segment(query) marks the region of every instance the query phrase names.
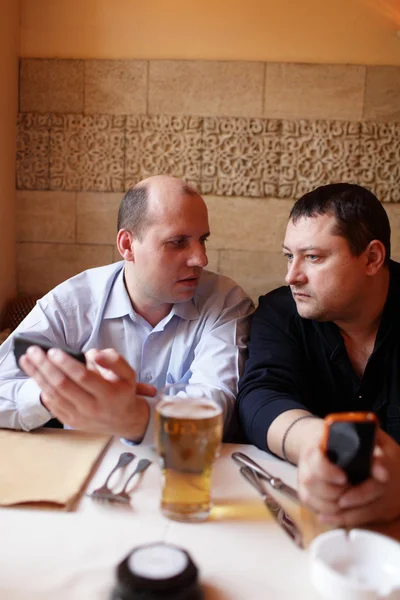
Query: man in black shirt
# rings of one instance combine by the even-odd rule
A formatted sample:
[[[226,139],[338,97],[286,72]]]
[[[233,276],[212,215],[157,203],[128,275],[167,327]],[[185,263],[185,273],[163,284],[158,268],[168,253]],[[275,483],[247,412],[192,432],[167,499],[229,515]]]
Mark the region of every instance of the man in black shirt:
[[[253,318],[249,347],[249,357],[239,387],[238,408],[243,430],[249,441],[298,465],[299,496],[318,513],[322,522],[348,526],[400,517],[400,355],[400,264],[390,261],[390,225],[384,208],[373,194],[360,186],[348,184],[333,184],[318,188],[299,199],[290,213],[283,249],[288,262],[287,287],[282,287],[262,297]],[[372,411],[378,415],[381,427],[378,431],[370,479],[357,486],[350,486],[343,471],[327,459],[320,448],[323,431],[323,418],[331,412]]]

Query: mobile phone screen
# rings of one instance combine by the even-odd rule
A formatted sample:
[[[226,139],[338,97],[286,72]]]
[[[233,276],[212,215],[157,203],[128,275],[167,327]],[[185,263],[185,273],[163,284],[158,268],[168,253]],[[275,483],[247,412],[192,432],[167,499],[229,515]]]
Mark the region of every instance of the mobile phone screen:
[[[350,484],[355,485],[360,483],[369,477],[371,465],[372,453],[374,445],[376,426],[376,421],[338,421],[330,424],[327,443],[326,454],[330,461],[336,464],[346,472]]]

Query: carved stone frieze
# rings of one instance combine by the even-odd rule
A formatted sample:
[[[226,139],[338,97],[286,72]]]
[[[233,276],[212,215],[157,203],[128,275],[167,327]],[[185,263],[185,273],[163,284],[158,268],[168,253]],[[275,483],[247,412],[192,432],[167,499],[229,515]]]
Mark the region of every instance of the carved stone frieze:
[[[360,184],[372,190],[382,202],[400,202],[400,123],[378,123],[366,122],[361,124],[360,180]]]
[[[200,117],[185,115],[101,115],[20,113],[18,121],[17,152],[17,187],[21,189],[44,190],[111,191],[122,192],[141,179],[151,175],[163,173],[181,177],[199,189],[205,195],[295,198],[320,185],[341,181],[359,183],[373,190],[381,201],[400,202],[400,123],[389,123],[333,120],[289,120],[237,117]]]
[[[352,182],[357,183],[360,146],[359,141],[360,124],[358,122],[314,120],[282,121],[282,148],[279,184],[279,197],[286,198],[296,198],[321,185],[337,182]]]
[[[200,186],[201,162],[201,143],[203,119],[199,117],[185,116],[128,116],[126,130],[126,157],[125,190],[140,180],[155,174],[167,174],[182,178],[197,188]]]
[[[50,143],[49,126],[50,114],[19,113],[17,123],[17,140],[16,163],[16,181],[18,189],[44,190],[49,188],[49,155]]]
[[[271,120],[256,118],[230,118],[210,117],[204,119],[203,150],[201,185],[201,193],[228,196],[246,196],[253,197],[276,196],[278,187],[281,139],[280,134],[281,122],[277,120]]]
[[[51,118],[50,129],[50,189],[65,190],[123,191],[125,150],[125,116],[107,115],[83,115],[69,114],[65,115],[53,114]]]

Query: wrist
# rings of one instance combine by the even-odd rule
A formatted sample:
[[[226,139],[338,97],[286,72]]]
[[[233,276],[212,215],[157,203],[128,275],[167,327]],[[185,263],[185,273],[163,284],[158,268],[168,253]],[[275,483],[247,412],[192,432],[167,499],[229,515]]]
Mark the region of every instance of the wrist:
[[[292,421],[286,429],[282,438],[282,448],[281,452],[284,459],[293,464],[298,464],[300,458],[310,446],[315,446],[316,442],[318,443],[323,430],[323,420],[316,416],[311,414],[303,414]]]
[[[134,413],[133,416],[133,422],[125,429],[118,434],[125,439],[125,440],[134,444],[139,444],[143,439],[146,433],[150,420],[150,407],[147,401],[139,395],[136,400]]]

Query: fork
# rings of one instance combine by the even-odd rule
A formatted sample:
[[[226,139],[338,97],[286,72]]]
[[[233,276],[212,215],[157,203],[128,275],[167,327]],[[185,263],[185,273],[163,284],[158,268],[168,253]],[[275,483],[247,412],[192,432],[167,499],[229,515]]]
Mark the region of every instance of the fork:
[[[145,459],[140,459],[135,469],[126,482],[123,488],[119,493],[115,493],[110,491],[97,495],[97,497],[101,499],[106,500],[113,502],[128,503],[130,502],[130,497],[127,491],[130,482],[135,476],[144,472],[152,463],[152,461]]]
[[[119,469],[129,464],[135,457],[134,453],[128,452],[124,452],[120,455],[117,463],[108,475],[103,485],[92,492],[90,496],[94,498],[102,498],[108,494],[112,494],[112,490],[109,488],[108,484],[113,474]]]

